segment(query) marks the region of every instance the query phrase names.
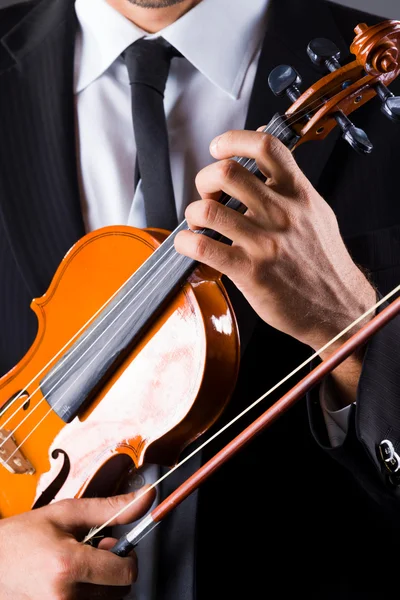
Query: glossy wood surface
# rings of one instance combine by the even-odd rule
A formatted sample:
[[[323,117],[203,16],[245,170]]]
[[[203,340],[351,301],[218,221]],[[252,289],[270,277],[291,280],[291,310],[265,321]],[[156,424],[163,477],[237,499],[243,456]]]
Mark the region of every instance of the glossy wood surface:
[[[126,227],[101,229],[86,236],[69,252],[60,266],[48,291],[43,297],[31,303],[38,318],[38,333],[33,346],[21,362],[0,381],[0,432],[12,432],[15,445],[35,472],[30,474],[12,473],[0,463],[0,513],[2,517],[14,515],[50,501],[93,494],[98,482],[102,483],[101,493],[113,493],[129,468],[141,466],[145,460],[172,466],[186,445],[206,431],[222,412],[234,388],[239,364],[239,342],[236,320],[220,278],[210,270],[198,269],[147,332],[85,411],[67,425],[56,415],[43,398],[38,383],[76,340],[75,333],[84,330],[93,316],[150,255],[165,234],[159,231],[144,231]],[[129,457],[115,468],[110,461],[121,456]],[[17,401],[6,403],[22,390],[28,392]],[[111,465],[104,486],[104,468]],[[0,439],[0,458],[4,443]]]
[[[400,75],[400,21],[388,20],[371,27],[360,23],[355,29],[356,35],[350,49],[356,60],[321,78],[298,98],[285,113],[292,128],[300,138],[295,147],[308,141],[324,139],[337,125],[335,115],[339,110],[346,115],[350,115],[377,95],[375,87],[379,82],[387,86]]]

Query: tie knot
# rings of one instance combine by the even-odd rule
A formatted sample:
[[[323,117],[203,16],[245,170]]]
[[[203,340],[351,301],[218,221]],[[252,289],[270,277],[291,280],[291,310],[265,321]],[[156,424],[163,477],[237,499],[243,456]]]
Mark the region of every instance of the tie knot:
[[[122,55],[127,66],[131,86],[139,84],[154,88],[158,92],[163,96],[165,89],[172,58],[182,55],[170,44],[164,39],[160,37],[152,40],[141,39],[136,41],[124,51]]]

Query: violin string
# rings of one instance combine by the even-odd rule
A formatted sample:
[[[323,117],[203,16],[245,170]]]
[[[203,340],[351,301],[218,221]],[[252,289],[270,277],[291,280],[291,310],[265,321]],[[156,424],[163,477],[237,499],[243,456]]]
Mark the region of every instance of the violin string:
[[[108,304],[129,282],[133,276],[137,274],[144,265],[144,263],[136,272],[131,275],[111,297],[81,328],[47,364],[42,369],[32,380],[13,400],[13,404],[20,398],[26,388],[30,386],[47,368],[68,346],[95,318]],[[118,307],[119,304],[126,298],[128,294],[132,292],[149,273],[154,270],[160,261],[167,256],[168,252],[172,251],[175,248],[171,247],[142,277],[119,301],[109,314]],[[18,407],[12,415],[11,414],[2,426],[4,428],[24,406],[25,402],[20,406]],[[46,399],[45,396],[28,414],[18,426],[22,425],[26,420]],[[309,112],[310,107],[319,100],[316,100],[308,107],[297,112],[292,116],[298,116],[302,113]],[[61,360],[59,365],[56,365],[52,373],[53,376],[63,365],[65,361],[65,357],[64,360]],[[106,314],[89,334],[92,335],[98,327],[99,327],[107,316]],[[72,351],[71,355],[78,350],[85,340],[83,338]],[[15,432],[15,430],[8,435],[2,445],[4,445],[12,436]],[[30,395],[30,400],[40,389],[39,385]],[[283,133],[287,127],[287,129],[297,121],[290,121],[285,129],[283,129]],[[60,379],[48,393],[50,393],[61,381]],[[279,115],[272,122],[273,125],[279,119]],[[248,159],[244,166],[245,166],[252,160]],[[278,128],[272,132],[272,135],[278,131]],[[169,259],[165,264],[168,265],[170,261]],[[297,120],[301,120],[300,116]],[[83,357],[81,355],[78,360]],[[73,366],[77,365],[77,361]],[[45,377],[44,382],[48,378]],[[318,105],[317,110],[320,109]]]
[[[76,382],[76,378],[72,384],[68,387],[57,401],[38,422],[9,456],[5,462],[7,464],[38,428],[43,422],[53,411]],[[115,320],[121,316],[137,298],[137,295],[128,304],[121,313],[118,314],[115,318],[100,335],[93,342],[78,359],[63,375],[46,394],[50,394],[60,383],[75,367],[77,363],[81,360],[107,331],[114,324]],[[134,313],[128,317],[116,332],[114,332],[110,339],[94,357],[79,375],[78,379],[85,374],[91,365],[106,348],[130,319],[139,309],[151,294],[153,290],[149,293],[135,309]],[[46,399],[45,395],[38,403],[16,426],[6,437],[0,447],[1,448],[33,414]],[[153,279],[149,279],[144,287],[148,286]],[[168,272],[161,280],[162,281],[168,276]],[[31,396],[31,399],[37,391],[37,389]],[[178,257],[183,260],[185,257]],[[13,417],[11,416],[7,422]],[[161,283],[158,280],[158,285]],[[18,408],[14,415],[19,410]],[[142,294],[143,288],[140,292]]]
[[[144,268],[145,264],[144,262],[110,297],[92,316],[65,344],[48,362],[34,377],[13,399],[12,404],[16,403],[24,393],[25,389],[30,387],[50,365],[94,320],[106,307],[113,299],[129,282],[137,274]],[[309,113],[311,108],[321,99],[317,98],[306,107],[294,113],[288,118],[299,117],[298,119],[287,122],[287,126],[283,128],[282,133],[286,131],[292,125],[299,121],[303,115]],[[126,295],[133,291],[146,275],[146,272],[142,278],[121,299],[112,310],[117,308],[120,303],[125,299]],[[6,422],[2,424],[4,428],[8,423],[23,406],[22,405],[10,416]],[[158,261],[150,268],[147,274],[152,271],[167,253],[162,255]],[[63,361],[60,361],[60,364],[55,367],[52,373],[53,376],[63,365]],[[105,319],[101,319],[90,333],[92,335]],[[83,340],[74,347],[73,352],[77,351],[84,340]],[[165,243],[175,232],[176,229],[161,245],[157,250],[160,250]],[[280,114],[270,124],[271,127],[280,119]],[[317,110],[326,103],[324,101],[313,110]],[[335,90],[342,86],[339,84],[332,89]],[[277,132],[279,127],[270,134],[273,135]],[[38,388],[31,394],[34,394],[40,389]],[[244,166],[251,162],[250,158]]]
[[[34,377],[13,400],[13,404],[20,398],[26,389],[30,387],[61,353],[75,340],[77,336],[85,330],[92,322],[123,289],[135,275],[136,275],[145,267],[146,261],[126,280],[94,314],[66,343],[48,362]],[[94,332],[103,322],[112,311],[116,310],[119,305],[141,282],[161,261],[168,253],[168,251],[159,258],[158,260],[142,277],[118,302],[108,314],[103,317],[90,333],[91,336]],[[8,423],[23,406],[23,404],[14,412],[2,426],[5,427]],[[57,372],[63,365],[65,361],[65,358],[60,361],[60,364],[55,366],[53,374]],[[76,352],[85,341],[83,338],[72,351],[71,355]],[[31,399],[35,393],[39,391],[40,387],[37,387],[30,396]],[[44,380],[45,383],[49,377],[46,376]],[[162,245],[156,250],[156,251],[160,250]],[[166,239],[163,244],[168,240]]]
[[[26,389],[31,386],[34,382],[50,365],[76,338],[81,333],[86,329],[108,304],[129,282],[140,270],[144,268],[145,264],[144,262],[120,287],[94,314],[50,360],[35,376],[13,399],[12,405],[19,400]],[[319,98],[312,102],[306,107],[294,113],[291,117],[300,117],[296,120],[288,121],[287,126],[283,128],[282,133],[288,129],[295,123],[301,119],[301,117],[310,112],[310,108],[319,101]],[[143,277],[125,294],[112,310],[116,309],[121,302],[125,299],[127,295],[133,291],[146,276],[145,272]],[[24,406],[26,403],[25,401],[1,426],[6,427],[9,422]],[[157,265],[173,248],[172,246],[169,251],[162,255],[158,261],[150,268],[147,274],[149,274]],[[51,375],[54,375],[64,365],[65,359],[60,361],[60,364],[54,367]],[[82,339],[72,350],[71,355],[78,350],[80,346],[84,343],[85,339]],[[90,333],[91,336],[107,316],[106,314],[94,328]],[[30,395],[30,400],[40,389],[39,385]],[[29,413],[30,416],[41,403],[40,401]],[[270,126],[273,126],[275,122],[279,120],[280,116],[279,114],[272,122]],[[326,103],[324,101],[313,110],[317,110]],[[277,132],[279,128],[277,128],[270,134],[273,135]],[[159,250],[171,236],[168,237],[160,247]],[[338,84],[334,89],[340,88],[342,84]],[[248,159],[244,167],[252,160]],[[3,442],[6,443],[12,434]],[[44,382],[47,381],[45,376]],[[44,397],[41,401],[45,401]]]
[[[108,304],[129,282],[145,266],[144,262],[120,287],[94,314],[50,360],[35,376],[13,399],[12,405],[23,395],[25,390],[31,386],[34,382],[50,365],[74,340],[101,312]],[[298,120],[287,121],[287,127],[282,130],[283,132],[299,120],[305,114],[309,113],[311,108],[321,99],[317,98],[306,107],[294,113],[288,118],[299,117]],[[26,402],[25,402],[2,424],[3,429],[13,417],[22,409]],[[127,295],[133,291],[135,287],[139,284],[146,275],[146,273],[127,293],[116,305],[113,310],[117,308],[120,302],[124,300]],[[65,359],[53,368],[52,376],[63,366]],[[150,273],[167,254],[166,252],[152,267],[147,273]],[[90,333],[90,336],[98,328],[106,317],[103,317]],[[79,349],[84,340],[83,340],[75,346],[71,353],[71,355]],[[30,400],[39,391],[40,387],[37,387],[30,395]],[[280,119],[279,114],[272,122],[270,126]],[[317,110],[326,103],[324,101],[313,110]],[[338,84],[333,90],[340,88],[343,84]],[[250,159],[244,164],[244,168],[252,160]],[[279,128],[278,128],[270,134],[274,135]],[[167,240],[164,241],[161,248]],[[32,414],[33,410],[28,414]]]
[[[255,401],[214,434],[200,446],[182,460],[169,471],[161,477],[148,488],[137,496],[102,525],[92,530],[84,539],[82,543],[86,543],[121,515],[138,501],[142,497],[152,489],[155,489],[158,485],[206,447],[228,429],[269,396],[301,370],[328,349],[368,316],[373,313],[383,304],[400,291],[400,285],[398,285],[383,298],[354,321],[321,348],[313,354]]]
[[[38,427],[44,420],[48,415],[52,413],[54,408],[59,404],[64,396],[69,390],[71,386],[70,386],[59,399],[54,406],[50,408],[50,409],[31,431],[24,439],[20,444],[8,458],[6,462],[7,464],[15,454],[21,447],[31,436]],[[0,446],[0,448],[14,435],[17,430],[34,412],[42,403],[46,401],[46,396],[44,396],[38,403],[27,415],[17,426],[13,431],[9,433],[9,434]],[[99,337],[95,339],[91,346],[88,348],[84,354],[79,356],[78,359],[63,376],[62,378],[57,381],[48,393],[48,394],[52,392],[55,387],[57,387],[62,380],[77,364],[86,353],[98,340],[105,332],[103,332]],[[86,368],[81,375],[84,374],[87,369],[92,363],[100,354],[104,347],[100,351],[89,364]],[[124,297],[120,301],[120,302],[136,287],[141,280],[139,280],[131,290],[126,293]],[[174,249],[173,245],[159,260],[158,262],[164,258],[168,253]],[[133,297],[123,312],[131,305],[133,301],[137,299],[137,297]],[[166,267],[176,256],[174,255],[165,263]],[[115,321],[122,313],[117,315],[117,316],[107,328],[111,327]],[[32,398],[35,393],[40,389],[40,385],[31,395],[30,398]],[[122,327],[112,336],[110,341],[115,338],[115,337]],[[286,128],[287,130],[295,122],[291,121]],[[16,414],[23,406],[23,405],[13,413]],[[146,285],[151,284],[152,279],[150,279]],[[252,160],[253,159],[248,159],[245,165]],[[113,311],[116,307],[113,307],[109,314]],[[272,136],[278,129],[272,132]],[[178,257],[183,260],[184,260],[184,257]],[[7,422],[11,419],[14,415],[9,418]],[[147,273],[147,274],[151,272],[151,268]],[[143,290],[143,287],[140,291],[140,294]],[[156,275],[158,274],[154,274],[153,280]],[[124,324],[130,319],[128,318]],[[142,303],[146,300],[148,295]],[[146,274],[141,278],[143,279]],[[137,312],[137,308],[134,313]],[[309,108],[307,110],[309,113]],[[283,131],[286,129],[284,127]],[[168,271],[167,275],[170,273]],[[100,325],[98,323],[97,327]],[[57,370],[53,372],[55,372],[59,369],[55,369]],[[318,110],[318,106],[316,110]],[[299,113],[302,111],[298,111]],[[166,278],[164,277],[162,280]],[[5,426],[3,423],[3,427]]]
[[[109,314],[111,314],[116,308],[133,290],[156,266],[162,259],[166,257],[168,253],[174,250],[174,246],[171,246],[160,258],[142,277],[120,300],[115,307],[113,307]],[[57,402],[39,422],[22,442],[8,458],[6,462],[7,464],[8,462],[34,432],[43,421],[48,414],[50,414],[70,388],[68,388]],[[34,412],[42,403],[46,401],[45,395],[38,403],[6,438],[0,446],[0,449],[13,436],[16,431]],[[291,127],[296,122],[300,121],[302,116],[298,117],[300,113],[306,114],[310,112],[310,107],[320,99],[317,99],[307,107],[293,114],[292,117],[297,116],[297,120],[288,120],[286,127],[282,128],[282,133]],[[87,325],[91,323],[97,314],[109,303],[110,299],[109,299],[81,329],[78,333],[74,335],[71,339],[64,347],[68,346]],[[145,263],[134,273],[128,279],[111,297],[111,299],[114,298],[117,293],[131,280],[134,275],[136,275],[145,264]],[[96,338],[90,347],[84,354],[79,356],[76,362],[72,366],[67,373],[77,365],[79,361],[86,353],[98,340],[104,333],[104,332],[97,338]],[[17,413],[23,407],[26,402],[24,402],[8,419],[2,426],[5,427],[6,425]],[[51,360],[33,380],[27,387],[33,382],[62,351],[61,349]],[[175,254],[166,261],[165,266],[167,266],[174,258],[177,259],[176,255]],[[66,374],[64,374],[62,378],[55,383],[53,387],[48,393],[49,394],[62,380]],[[133,298],[125,308],[123,312],[138,298],[135,295]],[[30,400],[40,389],[39,385],[30,396]],[[326,103],[323,102],[315,108],[313,110],[317,111]],[[86,368],[88,368],[93,361],[99,356],[104,347],[100,351]],[[106,315],[96,326],[93,330],[97,329],[102,322],[108,315]],[[61,363],[53,372],[52,375],[62,367],[63,361]],[[120,315],[119,313],[112,323],[108,326],[106,330],[111,326]],[[278,115],[272,123],[273,125],[281,117]],[[279,129],[278,126],[270,135],[274,135]],[[246,166],[253,159],[248,159],[244,166]],[[152,279],[150,279],[146,285],[151,284]],[[164,243],[174,234],[172,234],[164,241]],[[115,338],[116,334],[114,334],[110,341]],[[78,347],[83,343],[83,339],[78,345]],[[157,274],[155,272],[153,279]],[[17,399],[17,396],[14,400],[14,403]],[[143,288],[138,292],[141,293]],[[341,88],[341,84],[337,86]],[[78,348],[74,348],[75,352]],[[167,276],[170,272],[172,271],[168,271]],[[184,257],[178,257],[184,259]],[[21,397],[23,391],[20,394]],[[166,278],[164,277],[162,281]],[[92,331],[90,335],[94,332]]]
[[[126,325],[132,317],[134,315],[129,315],[124,322],[105,344],[103,345],[101,349],[85,367],[83,371],[75,378],[71,384],[63,393],[54,405],[55,406],[49,408],[49,409],[41,419],[26,436],[4,463],[7,464],[12,459],[15,454],[37,429],[47,416],[52,413],[57,406],[68,392],[76,383],[103,351]],[[78,361],[72,365],[62,379],[57,381],[51,390],[48,391],[49,395],[52,391],[69,372],[74,369]],[[120,315],[119,315],[108,326],[93,343],[92,345],[98,341],[106,332],[108,328],[112,326],[114,322]],[[30,415],[28,414],[14,429],[11,435],[13,435],[26,420]],[[138,310],[143,304],[152,294],[153,290],[150,290],[150,293],[145,297],[137,308]],[[169,275],[170,271],[168,271],[160,281],[164,281]],[[42,399],[35,408],[37,408],[41,402],[45,401],[45,397]],[[83,355],[80,356],[79,360],[81,359],[90,348],[88,348]],[[123,314],[129,305],[120,313]],[[132,298],[131,303],[135,300]],[[5,441],[0,447],[1,448]]]
[[[52,393],[55,389],[71,371],[75,368],[78,363],[102,337],[115,322],[130,306],[139,296],[134,296],[124,308],[102,332],[99,336],[95,338],[89,347],[84,351],[70,368],[65,372],[61,378],[57,380],[53,386],[41,400],[15,428],[9,435],[9,437],[5,439],[4,443],[9,439],[35,410],[39,407],[41,403],[45,401],[47,396]],[[95,360],[99,357],[102,352],[115,338],[121,330],[138,311],[145,301],[150,297],[154,290],[152,288],[149,293],[128,317],[116,332],[115,331],[108,341],[93,358],[81,373],[74,381],[72,385],[76,383],[77,379],[83,375]],[[49,412],[58,405],[66,393],[70,390],[71,386],[70,385]],[[165,280],[169,276],[170,272],[169,270],[158,282],[159,283]],[[144,287],[140,290],[140,294],[153,280],[149,279]],[[31,396],[32,397],[40,388],[38,387]],[[152,278],[157,277],[155,273]],[[181,258],[184,259],[183,255]],[[19,411],[17,410],[14,414]],[[2,445],[0,445],[1,450]]]

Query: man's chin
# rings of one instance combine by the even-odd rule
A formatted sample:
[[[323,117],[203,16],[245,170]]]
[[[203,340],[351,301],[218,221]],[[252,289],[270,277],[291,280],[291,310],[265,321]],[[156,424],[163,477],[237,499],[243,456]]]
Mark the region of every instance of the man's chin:
[[[128,0],[129,3],[143,8],[165,8],[173,6],[181,3],[186,0]]]

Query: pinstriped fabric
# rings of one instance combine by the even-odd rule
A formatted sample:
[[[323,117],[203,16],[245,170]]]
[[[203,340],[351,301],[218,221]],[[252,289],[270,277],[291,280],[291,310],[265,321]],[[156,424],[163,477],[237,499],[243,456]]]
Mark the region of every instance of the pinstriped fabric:
[[[36,328],[36,318],[29,307],[32,298],[41,296],[45,292],[60,261],[69,249],[84,233],[79,201],[76,167],[72,86],[73,68],[73,50],[75,26],[73,2],[62,0],[46,1],[35,7],[29,16],[30,22],[34,22],[35,11],[47,4],[47,12],[57,9],[57,18],[48,19],[52,28],[34,50],[24,43],[23,27],[10,38],[5,38],[15,60],[0,76],[0,268],[3,292],[0,299],[0,368],[3,373],[11,368],[25,353],[34,339]]]
[[[19,270],[11,253],[10,248],[3,229],[0,227],[0,271],[2,279],[0,298],[0,375],[10,370],[25,353],[34,339],[36,328],[36,317],[29,308],[31,296],[20,274]]]
[[[0,149],[0,175],[3,195],[1,206],[5,223],[10,232],[11,239],[17,239],[14,251],[23,271],[31,293],[35,295],[43,293],[61,259],[71,246],[84,233],[80,210],[75,158],[74,117],[72,91],[74,20],[70,18],[68,22],[62,21],[39,46],[35,52],[24,56],[21,62],[2,75],[0,82],[0,129],[2,133],[2,141]]]
[[[373,504],[338,462],[357,474],[366,491],[385,507],[388,499],[396,507],[399,493],[386,488],[370,458],[375,440],[391,429],[393,440],[400,440],[400,426],[397,407],[400,394],[400,377],[392,356],[400,356],[399,333],[395,325],[372,350],[365,374],[362,419],[354,418],[346,447],[331,453],[337,462],[319,449],[310,433],[305,405],[301,403],[246,449],[200,490],[196,580],[197,600],[216,598],[260,598],[277,592],[281,598],[303,595],[312,600],[392,599],[399,592],[395,573],[382,573],[382,556],[398,556],[399,516],[388,523],[384,510]],[[57,265],[72,243],[83,233],[76,178],[72,92],[73,0],[41,0],[41,20],[45,13],[57,9],[58,15],[48,20],[48,34],[21,59],[24,48],[21,30],[10,42],[18,62],[12,67],[11,55],[0,55],[0,65],[7,65],[8,71],[0,76],[0,367],[5,372],[27,351],[35,333],[35,318],[27,308],[31,298],[44,292]],[[319,188],[336,212],[352,253],[362,265],[370,270],[382,292],[398,282],[400,258],[396,252],[400,219],[398,196],[398,135],[393,126],[377,114],[377,104],[370,103],[353,119],[367,130],[377,149],[372,157],[364,160],[354,154],[340,141],[332,150],[315,149],[328,161],[319,180]],[[256,127],[268,121],[275,109],[282,110],[282,104],[267,94],[267,76],[271,67],[285,60],[312,77],[303,50],[311,37],[321,35],[335,38],[340,35],[332,25],[332,15],[345,36],[351,37],[355,22],[370,22],[369,16],[319,2],[303,14],[298,0],[277,0],[271,9],[270,36],[261,65],[247,126]],[[224,418],[229,420],[299,363],[304,348],[260,323],[252,337],[243,360],[239,383]],[[170,554],[165,562],[172,583],[178,576],[178,567]],[[165,588],[167,600],[185,598]],[[222,446],[223,439],[206,451],[212,454]],[[179,524],[181,535],[185,535],[185,524]],[[229,438],[246,424],[241,422]],[[314,432],[321,443],[321,429]],[[37,25],[34,35],[42,36]],[[297,16],[293,23],[287,15]],[[311,544],[313,552],[304,551]]]

